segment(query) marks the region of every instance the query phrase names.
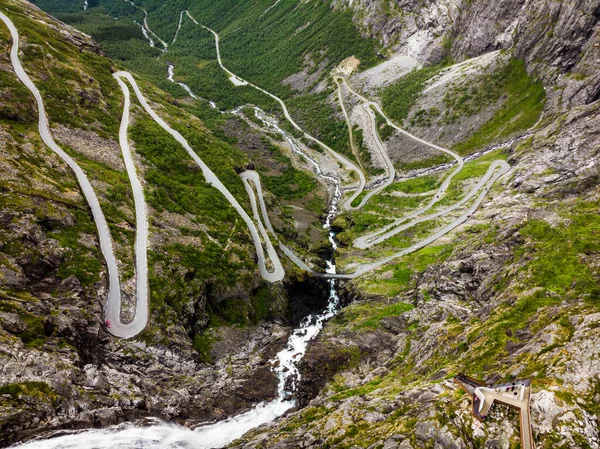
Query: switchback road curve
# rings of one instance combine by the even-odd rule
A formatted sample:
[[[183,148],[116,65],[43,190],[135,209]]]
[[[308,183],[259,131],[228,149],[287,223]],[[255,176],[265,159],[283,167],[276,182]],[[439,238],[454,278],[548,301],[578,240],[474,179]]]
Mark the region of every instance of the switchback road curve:
[[[136,229],[135,254],[136,264],[136,300],[135,315],[130,323],[121,322],[121,292],[118,267],[109,228],[97,195],[87,176],[76,161],[63,150],[55,141],[52,135],[41,94],[24,69],[19,58],[19,32],[9,17],[0,12],[0,18],[8,28],[13,41],[10,55],[12,64],[17,76],[35,98],[38,110],[38,129],[43,142],[66,163],[75,175],[85,199],[90,207],[97,230],[101,251],[107,267],[109,288],[105,308],[105,317],[111,324],[107,331],[118,337],[127,338],[135,336],[146,327],[148,319],[148,274],[147,251],[149,229],[143,187],[138,177],[128,140],[129,117],[131,102],[129,89],[125,81],[131,85],[139,102],[145,110],[161,127],[175,138],[185,149],[202,171],[207,183],[215,187],[228,201],[240,215],[248,227],[256,250],[261,276],[269,282],[277,282],[283,279],[285,273],[277,253],[268,239],[263,243],[254,222],[229,191],[199,157],[180,133],[174,130],[152,110],[139,88],[133,76],[126,72],[118,72],[113,75],[117,81],[124,95],[124,108],[119,135],[119,141],[128,176],[131,184],[135,207]],[[272,270],[267,269],[264,247],[271,262]]]

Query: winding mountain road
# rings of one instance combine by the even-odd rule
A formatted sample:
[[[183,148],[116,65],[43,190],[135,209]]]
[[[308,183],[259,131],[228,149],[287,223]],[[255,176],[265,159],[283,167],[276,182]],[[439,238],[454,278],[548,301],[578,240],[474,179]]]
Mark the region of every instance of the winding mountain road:
[[[360,210],[373,196],[378,194],[393,183],[395,179],[395,168],[378,134],[375,114],[366,103],[362,106],[370,119],[371,133],[386,167],[387,178],[382,181],[377,187],[371,190],[364,196],[359,204],[355,206],[350,203],[346,202],[346,210]],[[339,76],[332,77],[337,87],[338,100],[347,124],[349,132],[350,144],[354,155],[360,163],[360,159],[353,140],[353,133],[351,121],[348,113],[344,104],[344,100],[340,81],[345,82],[343,78]]]
[[[124,106],[119,135],[119,142],[134,197],[136,225],[136,239],[135,244],[137,285],[135,315],[131,323],[122,323],[121,318],[121,293],[118,268],[109,228],[98,198],[85,172],[53,139],[41,94],[22,66],[19,57],[19,33],[11,20],[0,11],[0,18],[7,26],[12,36],[11,61],[18,78],[31,92],[36,100],[39,116],[39,132],[43,142],[65,162],[74,173],[89,206],[98,232],[101,251],[107,265],[109,288],[105,310],[106,319],[111,321],[110,332],[117,337],[128,338],[135,336],[145,328],[148,320],[148,270],[147,251],[149,230],[142,182],[138,178],[128,138],[129,119],[131,103],[129,84],[133,89],[138,101],[151,118],[178,142],[202,171],[205,181],[221,193],[246,223],[255,247],[261,276],[269,282],[280,282],[286,273],[271,241],[271,237],[277,241],[280,249],[299,267],[316,276],[339,279],[352,279],[380,267],[397,258],[416,251],[437,240],[468,220],[479,206],[496,180],[511,169],[505,161],[494,161],[484,176],[459,202],[429,215],[423,215],[437,203],[446,191],[453,177],[463,168],[464,162],[456,153],[425,141],[396,126],[383,112],[378,104],[370,101],[354,91],[343,77],[336,79],[342,103],[340,80],[363,101],[363,106],[370,116],[373,134],[388,169],[388,179],[375,189],[366,194],[359,205],[354,207],[350,204],[364,191],[366,182],[362,170],[349,160],[303,130],[291,117],[286,105],[281,99],[261,88],[237,76],[224,67],[221,59],[218,34],[208,27],[201,25],[186,11],[187,16],[194,22],[212,33],[215,38],[218,63],[236,85],[250,85],[277,101],[281,106],[287,120],[308,139],[320,145],[346,169],[355,172],[359,179],[358,189],[345,203],[346,209],[355,210],[362,208],[368,199],[393,183],[395,170],[377,133],[375,111],[383,116],[388,124],[408,137],[452,156],[459,165],[444,181],[431,201],[424,207],[371,234],[357,239],[355,246],[365,249],[380,243],[394,235],[419,223],[441,217],[463,206],[480,192],[472,205],[460,216],[427,238],[376,262],[357,265],[354,273],[341,274],[316,272],[279,240],[270,222],[259,175],[253,171],[246,171],[240,175],[250,199],[253,217],[248,214],[231,193],[196,153],[183,136],[167,124],[151,107],[141,91],[134,77],[129,72],[118,72],[113,75],[123,92]],[[266,267],[268,257],[271,268]]]
[[[116,72],[114,76],[127,80],[132,87],[140,104],[153,120],[174,138],[185,150],[202,171],[206,181],[208,183],[219,191],[235,209],[247,225],[256,249],[260,272],[262,277],[269,282],[277,282],[283,279],[285,272],[277,254],[270,242],[266,242],[267,250],[267,254],[270,259],[273,266],[273,270],[269,271],[266,266],[266,259],[260,234],[255,224],[252,219],[231,193],[222,183],[214,173],[202,160],[192,148],[184,137],[177,131],[173,129],[151,108],[134,78],[129,72]]]
[[[217,60],[221,68],[228,74],[235,85],[248,85],[256,89],[278,102],[282,108],[285,117],[292,126],[303,134],[303,137],[319,145],[339,162],[343,168],[349,171],[353,171],[359,177],[359,184],[356,191],[344,204],[346,208],[351,208],[351,203],[364,191],[366,184],[366,179],[361,169],[355,164],[345,157],[338,153],[327,145],[304,131],[293,119],[290,114],[285,102],[273,94],[250,82],[238,76],[226,68],[221,59],[219,36],[215,31],[208,27],[197,22],[190,13],[186,11],[187,16],[195,23],[213,34],[215,40]]]
[[[57,145],[51,134],[47,117],[42,97],[39,91],[24,69],[19,58],[19,33],[12,21],[4,14],[0,12],[0,18],[9,29],[13,42],[11,50],[11,62],[17,76],[33,95],[36,101],[38,110],[38,127],[40,136],[45,144],[65,162],[74,173],[84,196],[91,209],[92,215],[97,228],[99,238],[100,248],[107,266],[109,285],[107,301],[107,310],[110,309],[112,315],[106,319],[115,318],[114,326],[108,330],[115,335],[121,337],[129,337],[136,333],[138,327],[144,328],[146,323],[142,315],[136,317],[137,321],[130,332],[123,329],[128,326],[120,324],[120,313],[121,295],[118,271],[111,234],[107,222],[100,205],[99,200],[90,182],[85,173],[73,158]],[[114,307],[119,304],[119,313],[114,316]]]
[[[263,219],[267,228],[278,242],[280,248],[288,258],[300,268],[318,277],[349,280],[353,279],[379,268],[394,260],[419,250],[443,237],[467,221],[478,208],[489,190],[498,179],[510,171],[510,165],[503,161],[495,161],[488,171],[485,178],[480,181],[481,191],[473,204],[457,218],[428,237],[398,252],[374,262],[356,265],[354,273],[337,274],[318,272],[311,268],[289,248],[279,241],[269,220],[268,213],[263,197],[260,177],[257,172],[247,171],[241,174],[246,183],[247,190],[253,189],[252,184],[257,190],[258,195],[250,194],[250,199],[253,204],[253,209],[256,210],[256,196],[258,196]],[[444,215],[442,211],[434,214],[417,218],[406,224],[403,229],[407,229],[420,223],[437,218]],[[468,201],[470,198],[461,200],[460,206],[453,207],[453,211]],[[383,239],[388,239],[391,235]]]
[[[338,87],[340,81],[345,84],[349,91],[363,101],[363,106],[369,110],[373,121],[375,121],[375,114],[374,109],[385,119],[387,124],[405,136],[422,144],[449,155],[457,161],[457,167],[446,177],[429,202],[423,207],[370,234],[360,237],[353,242],[354,246],[360,249],[367,249],[374,245],[382,242],[404,230],[422,222],[444,216],[462,206],[475,196],[486,184],[494,176],[494,172],[498,169],[502,171],[511,168],[505,161],[494,161],[486,173],[474,187],[458,202],[435,213],[419,218],[424,213],[431,209],[442,199],[452,180],[464,168],[464,160],[460,155],[448,149],[439,146],[418,137],[401,128],[391,121],[386,115],[379,104],[368,99],[352,89],[344,77],[338,76]],[[378,134],[374,135],[375,139],[381,144]]]
[[[113,74],[124,95],[124,106],[119,135],[119,142],[134,197],[136,225],[135,255],[136,261],[136,300],[135,315],[130,323],[121,322],[121,292],[118,267],[114,251],[111,234],[97,195],[86,174],[72,157],[67,154],[55,141],[52,135],[41,94],[24,69],[19,58],[19,32],[9,17],[0,12],[0,18],[9,29],[13,42],[11,50],[11,62],[18,78],[30,91],[35,98],[38,109],[38,129],[43,142],[65,162],[74,173],[84,196],[90,207],[97,230],[101,251],[107,267],[109,287],[105,308],[105,317],[111,324],[107,331],[118,337],[130,338],[141,332],[148,323],[148,272],[147,251],[149,230],[143,186],[137,174],[128,138],[129,117],[131,104],[130,92],[125,80],[131,85],[139,102],[152,119],[179,142],[202,171],[206,181],[218,190],[236,210],[247,224],[256,250],[261,277],[270,282],[277,282],[283,279],[285,273],[280,260],[268,237],[264,244],[273,269],[269,270],[266,265],[266,259],[261,234],[265,237],[267,233],[261,228],[260,235],[253,221],[236,199],[199,157],[180,133],[172,129],[165,121],[161,119],[149,105],[132,75],[126,71]]]
[[[120,86],[124,96],[124,105],[119,134],[119,142],[133,194],[135,207],[136,225],[135,257],[136,261],[136,300],[135,315],[130,323],[124,324],[121,320],[121,296],[108,297],[105,309],[105,316],[111,323],[109,330],[113,335],[121,337],[133,337],[142,331],[148,323],[148,297],[149,293],[148,282],[148,266],[147,255],[149,228],[143,186],[137,175],[135,165],[128,138],[129,116],[131,102],[129,89],[118,75],[113,75]]]
[[[346,121],[349,135],[349,142],[353,153],[361,169],[364,170],[360,157],[354,142],[353,130],[350,118],[344,102],[343,93],[340,85],[338,81],[339,77],[333,77],[334,81],[336,84],[337,88],[338,102],[340,106]]]
[[[352,88],[344,77],[337,76],[338,80],[345,84],[349,91],[363,102],[363,107],[367,108],[371,115],[372,121],[376,122],[374,109],[385,119],[387,124],[402,134],[409,138],[434,149],[449,155],[457,161],[457,167],[444,180],[431,200],[422,208],[406,216],[400,218],[391,224],[372,233],[358,238],[353,244],[358,248],[365,249],[388,238],[407,228],[398,229],[396,232],[387,232],[405,222],[421,215],[431,209],[443,196],[447,190],[452,180],[464,167],[464,161],[461,156],[450,150],[431,143],[416,136],[399,127],[389,119],[383,111],[379,104],[368,99],[354,90]],[[374,137],[380,147],[380,149],[386,156],[386,164],[392,164],[387,153],[383,147],[378,134],[375,132]],[[388,181],[376,190],[379,191],[392,184],[394,179]],[[386,238],[378,237],[385,232]]]
[[[506,162],[499,160],[493,162],[486,173],[473,188],[456,203],[432,214],[423,215],[439,202],[447,190],[452,180],[464,168],[464,161],[461,156],[450,150],[426,141],[397,126],[386,116],[379,104],[369,100],[351,88],[344,77],[333,76],[338,88],[338,95],[349,129],[351,125],[343,101],[340,81],[363,102],[363,106],[370,115],[373,135],[386,165],[388,173],[387,179],[375,189],[366,194],[358,206],[352,206],[352,202],[363,193],[366,184],[364,174],[357,166],[318,140],[308,134],[292,119],[284,102],[273,94],[237,76],[223,65],[221,57],[218,33],[206,26],[199,23],[186,11],[189,18],[196,24],[211,32],[215,39],[217,58],[219,65],[230,77],[235,85],[250,85],[277,101],[281,106],[288,121],[307,138],[317,143],[339,161],[343,161],[345,166],[359,174],[360,180],[359,190],[343,204],[347,210],[360,210],[372,196],[380,192],[394,182],[395,169],[377,132],[375,111],[385,119],[387,124],[402,134],[416,141],[453,157],[457,162],[457,166],[442,183],[431,200],[422,208],[372,233],[359,238],[353,243],[357,248],[366,249],[420,223],[445,216],[463,206],[481,192],[469,209],[460,216],[427,238],[412,245],[392,255],[372,263],[358,265],[355,273],[343,274],[319,273],[312,269],[278,239],[271,225],[262,193],[262,188],[259,175],[251,170],[241,174],[251,201],[255,220],[265,222],[258,226],[263,230],[267,229],[278,242],[281,250],[300,268],[316,276],[341,279],[352,279],[382,266],[395,259],[416,251],[441,238],[469,219],[477,209],[496,180],[510,171],[510,167]],[[262,215],[258,213],[257,195]],[[262,237],[269,238],[265,230]]]

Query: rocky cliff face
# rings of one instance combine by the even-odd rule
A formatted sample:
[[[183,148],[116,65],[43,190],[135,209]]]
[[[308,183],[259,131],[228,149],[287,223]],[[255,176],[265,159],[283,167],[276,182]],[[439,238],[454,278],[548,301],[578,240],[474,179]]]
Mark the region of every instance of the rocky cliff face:
[[[146,118],[135,105],[132,111],[131,143],[136,150],[136,164],[147,181],[148,197],[156,199],[152,191],[167,201],[148,202],[151,225],[152,315],[148,329],[136,340],[116,340],[107,333],[103,318],[107,284],[94,223],[70,169],[38,138],[36,103],[12,70],[9,54],[12,43],[7,28],[1,25],[0,36],[0,446],[48,431],[71,428],[99,427],[150,416],[181,422],[211,421],[231,415],[276,395],[277,380],[271,372],[270,358],[284,345],[295,311],[288,310],[288,294],[302,296],[297,314],[318,306],[325,286],[317,281],[303,289],[301,279],[289,278],[283,286],[270,287],[261,282],[254,261],[253,247],[244,231],[222,215],[217,226],[209,215],[167,205],[170,195],[192,195],[189,204],[198,203],[207,192],[192,165],[181,162],[189,177],[182,183],[171,177],[169,186],[153,184],[152,172],[163,163],[140,138],[152,135],[152,128],[145,128],[136,139],[135,126],[147,126]],[[98,194],[112,232],[121,269],[125,301],[124,320],[128,320],[135,296],[135,272],[133,264],[133,204],[117,138],[122,108],[121,92],[110,74],[116,69],[91,38],[53,19],[25,1],[3,2],[1,10],[12,18],[21,33],[20,51],[24,67],[42,91],[55,139],[83,166]],[[245,162],[243,154],[210,135],[198,119],[184,112],[172,98],[148,84],[143,87],[167,120],[193,132],[198,146],[204,138],[216,157],[224,156],[214,170],[226,169],[236,181],[234,167]],[[236,254],[228,260],[210,246],[231,247],[233,238]],[[164,154],[177,154],[158,132],[150,140],[161,143]],[[221,268],[229,263],[236,264],[236,270]],[[214,197],[208,203],[219,204]]]
[[[517,1],[486,2],[336,1],[335,7],[355,10],[354,20],[366,35],[378,37],[392,53],[413,56],[425,64],[436,63],[448,55],[459,61],[503,48],[509,56],[524,60],[528,71],[543,82],[548,99],[542,119],[522,139],[507,144],[512,171],[498,186],[471,224],[460,228],[437,244],[451,249],[411,277],[403,293],[384,296],[360,294],[364,299],[346,309],[330,324],[309,351],[303,365],[304,384],[301,400],[306,408],[248,435],[235,448],[343,447],[386,448],[518,448],[519,422],[515,413],[497,405],[483,425],[470,416],[470,402],[450,379],[461,370],[479,376],[489,382],[532,377],[534,388],[531,407],[535,443],[542,448],[600,448],[598,336],[600,283],[598,233],[600,136],[597,131],[600,121],[598,43],[598,3],[579,1],[557,3]],[[388,280],[413,262],[406,258],[405,264],[349,286],[353,291]],[[456,140],[442,130],[416,126],[411,131],[451,146]],[[415,309],[399,314],[400,304],[412,304]],[[423,94],[414,110],[427,104],[427,94]]]
[[[597,2],[576,0],[567,2],[504,0],[492,3],[454,0],[423,2],[384,0],[334,0],[333,5],[338,8],[352,8],[355,12],[355,22],[365,34],[380,39],[389,52],[409,55],[426,64],[436,63],[448,55],[457,60],[475,57],[494,50],[511,48],[514,56],[525,59],[529,71],[533,72],[544,80],[546,85],[566,90],[561,95],[561,105],[566,108],[579,104],[587,104],[597,99],[600,86],[597,70],[599,53],[597,24],[600,16]]]

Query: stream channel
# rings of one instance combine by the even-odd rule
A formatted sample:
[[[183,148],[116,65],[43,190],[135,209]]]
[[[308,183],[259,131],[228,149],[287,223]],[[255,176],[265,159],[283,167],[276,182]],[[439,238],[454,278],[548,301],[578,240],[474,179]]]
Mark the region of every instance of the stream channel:
[[[337,289],[338,281],[329,278],[329,295],[326,308],[319,313],[307,315],[291,333],[284,349],[279,352],[272,361],[273,369],[278,378],[278,386],[277,397],[273,401],[260,403],[248,411],[219,422],[201,426],[192,430],[186,427],[157,420],[150,425],[139,426],[132,423],[126,423],[100,430],[91,430],[44,440],[34,441],[16,446],[20,449],[212,449],[223,448],[250,430],[277,418],[296,406],[295,395],[301,378],[298,366],[306,352],[309,342],[317,336],[326,322],[337,314],[341,308],[341,304]],[[331,229],[332,222],[337,213],[342,194],[338,179],[323,172],[318,163],[301,149],[292,136],[282,129],[259,108],[255,107],[254,112],[256,117],[268,131],[279,134],[290,146],[293,152],[308,161],[317,176],[332,184],[334,193],[323,225],[328,231],[332,251],[330,259],[326,261],[327,266],[326,271],[331,274],[336,273],[335,254],[337,247],[334,233]],[[168,79],[173,82],[173,69],[170,65]],[[239,115],[241,108],[232,112]],[[198,99],[190,90],[189,94]]]

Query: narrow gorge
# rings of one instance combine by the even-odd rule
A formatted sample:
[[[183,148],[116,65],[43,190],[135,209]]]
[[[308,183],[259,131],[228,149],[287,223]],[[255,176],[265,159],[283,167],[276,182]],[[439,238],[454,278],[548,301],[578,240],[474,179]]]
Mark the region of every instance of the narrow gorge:
[[[332,448],[397,449],[438,448],[600,448],[600,340],[598,333],[600,286],[600,133],[600,6],[589,0],[472,2],[464,0],[306,0],[85,0],[1,0],[0,13],[0,446],[28,448]]]

